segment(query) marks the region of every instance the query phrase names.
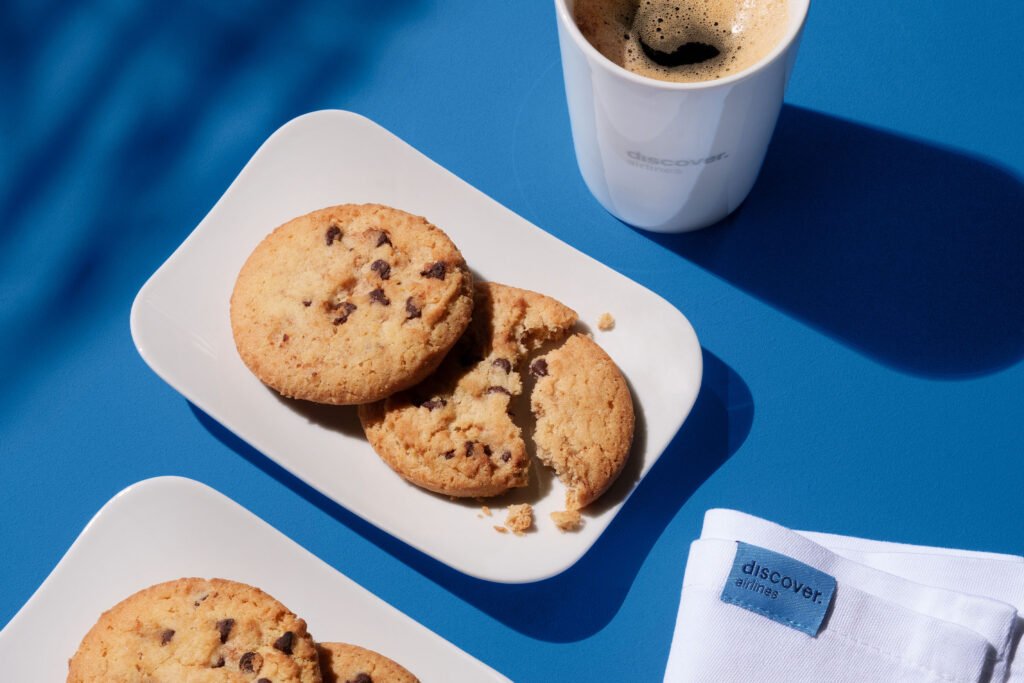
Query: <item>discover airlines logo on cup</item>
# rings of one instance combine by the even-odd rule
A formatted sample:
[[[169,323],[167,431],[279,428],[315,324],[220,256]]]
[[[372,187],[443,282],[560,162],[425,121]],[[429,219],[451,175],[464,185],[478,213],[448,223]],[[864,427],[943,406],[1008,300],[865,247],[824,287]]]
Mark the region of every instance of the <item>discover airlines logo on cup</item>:
[[[578,0],[555,0],[558,30],[568,108],[578,167],[590,191],[605,209],[631,226],[657,232],[682,232],[706,227],[723,219],[740,205],[749,193],[760,171],[783,101],[786,84],[794,63],[810,0],[757,0],[785,4],[777,40],[761,59],[738,71],[706,80],[683,82],[660,80],[627,69],[612,61],[586,39],[576,22],[574,12]],[[748,7],[746,0],[737,0],[737,7]],[[627,38],[640,30],[633,27]]]
[[[692,167],[715,162],[728,157],[727,152],[708,157],[695,159],[664,159],[646,155],[638,151],[628,151],[626,155],[631,165],[653,171],[671,173],[682,173],[682,167]]]

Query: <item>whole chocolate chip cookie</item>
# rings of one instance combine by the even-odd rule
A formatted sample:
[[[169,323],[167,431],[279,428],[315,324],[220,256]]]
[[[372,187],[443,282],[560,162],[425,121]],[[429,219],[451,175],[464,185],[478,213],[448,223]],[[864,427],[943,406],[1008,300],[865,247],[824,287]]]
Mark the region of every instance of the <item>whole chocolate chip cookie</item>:
[[[104,613],[84,638],[69,664],[68,683],[125,682],[176,683],[180,681],[276,683],[321,683],[322,679],[316,647],[304,623],[275,599],[255,587],[221,579],[182,578],[141,590]]]
[[[394,661],[376,652],[360,647],[344,643],[319,643],[320,661],[325,683],[418,683],[418,679],[410,672]]]
[[[276,229],[257,246],[239,273],[231,300],[231,326],[241,360],[265,383],[285,396],[329,404],[357,404],[375,401],[419,382],[434,370],[468,325],[473,308],[472,277],[462,256],[449,237],[425,219],[385,206],[368,204],[328,207],[292,220]]]
[[[417,485],[436,492],[461,497],[493,496],[528,483],[529,459],[520,429],[509,416],[510,399],[523,391],[519,367],[529,352],[547,341],[564,338],[577,320],[576,313],[556,300],[534,292],[494,283],[477,283],[473,322],[436,372],[419,385],[378,402],[359,407],[359,415],[368,439],[380,457],[400,475]]]
[[[566,505],[571,512],[591,503],[604,493],[620,474],[628,458],[633,438],[635,418],[631,396],[626,381],[612,359],[588,336],[577,334],[569,338],[563,345],[530,363],[530,371],[537,379],[531,395],[531,408],[537,420],[534,436],[538,455],[544,464],[550,466],[567,486]]]

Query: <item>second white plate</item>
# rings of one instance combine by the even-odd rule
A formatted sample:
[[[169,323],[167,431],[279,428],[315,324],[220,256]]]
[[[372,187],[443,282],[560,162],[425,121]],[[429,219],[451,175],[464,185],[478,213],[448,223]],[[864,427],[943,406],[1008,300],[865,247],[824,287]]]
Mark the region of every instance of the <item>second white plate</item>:
[[[270,458],[335,501],[407,543],[469,575],[493,581],[518,583],[541,580],[569,568],[591,547],[679,429],[696,400],[702,373],[701,349],[691,325],[677,309],[657,295],[562,242],[492,200],[371,121],[350,112],[323,110],[294,119],[269,138],[191,235],[141,289],[132,307],[132,334],[140,354],[157,373],[184,396]],[[423,216],[447,231],[480,277],[546,293],[573,307],[591,326],[605,310],[616,316],[616,329],[596,337],[628,377],[638,411],[638,435],[628,471],[608,495],[587,511],[585,527],[577,533],[559,534],[547,515],[563,508],[563,486],[543,473],[529,498],[536,511],[538,530],[523,537],[496,533],[492,527],[502,519],[479,517],[479,504],[457,503],[410,486],[378,459],[362,435],[353,409],[316,406],[280,399],[245,368],[235,349],[229,323],[229,299],[237,273],[256,244],[275,227],[293,217],[324,206],[347,202],[380,202]]]
[[[228,578],[254,585],[268,592],[305,620],[316,639],[353,643],[373,649],[401,663],[423,681],[503,681],[507,679],[373,595],[223,495],[195,481],[176,477],[161,477],[137,483],[118,494],[96,514],[45,582],[0,633],[0,656],[6,681],[65,681],[69,659],[100,614],[133,593],[152,584],[187,576]],[[253,561],[253,548],[259,548],[259,561]]]

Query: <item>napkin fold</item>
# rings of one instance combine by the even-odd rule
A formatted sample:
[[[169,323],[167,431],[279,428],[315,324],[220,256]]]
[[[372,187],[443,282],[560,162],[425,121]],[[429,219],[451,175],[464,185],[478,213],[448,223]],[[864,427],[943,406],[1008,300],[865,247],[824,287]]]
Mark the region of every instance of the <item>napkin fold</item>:
[[[1024,662],[1014,670],[1014,658],[1024,624],[1017,614],[1024,597],[1024,557],[906,545],[811,532],[797,532],[759,518],[732,510],[709,510],[700,539],[691,545],[665,681],[880,681],[992,683],[1023,680]]]

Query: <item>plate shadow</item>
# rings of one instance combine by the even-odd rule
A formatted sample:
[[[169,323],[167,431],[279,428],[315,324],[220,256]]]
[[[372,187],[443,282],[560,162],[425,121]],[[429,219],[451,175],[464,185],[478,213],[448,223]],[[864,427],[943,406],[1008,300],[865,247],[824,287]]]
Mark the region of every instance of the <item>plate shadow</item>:
[[[507,585],[470,578],[411,547],[365,521],[298,479],[193,405],[189,406],[200,424],[220,442],[302,498],[418,572],[513,629],[534,638],[552,642],[575,642],[601,630],[617,613],[640,568],[663,531],[692,493],[740,447],[750,431],[754,413],[754,402],[746,383],[724,362],[703,348],[704,380],[691,414],[660,458],[594,546],[577,564],[556,577],[532,584]]]
[[[784,107],[761,174],[750,196],[736,213],[710,229],[682,235],[649,235],[653,240],[743,290],[890,368],[912,375],[949,379],[985,375],[1017,363],[1024,355],[1024,187],[1020,179],[993,164],[943,148],[790,105]]]

